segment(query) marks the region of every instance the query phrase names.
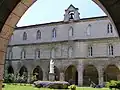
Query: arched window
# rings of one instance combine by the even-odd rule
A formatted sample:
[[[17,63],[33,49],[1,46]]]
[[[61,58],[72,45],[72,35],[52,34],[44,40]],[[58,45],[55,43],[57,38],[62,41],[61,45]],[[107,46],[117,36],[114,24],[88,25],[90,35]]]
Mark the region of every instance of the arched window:
[[[55,27],[52,31],[52,38],[56,38],[57,33]]]
[[[89,36],[90,34],[91,36],[91,24],[89,24],[87,28],[86,34]]]
[[[27,40],[27,33],[25,31],[23,34],[23,40]]]
[[[113,33],[113,28],[111,23],[110,22],[107,26],[107,33]]]
[[[39,29],[37,32],[36,39],[38,39],[36,40],[41,39],[41,33]]]
[[[21,52],[21,59],[25,59],[26,57],[26,52],[24,48]]]
[[[93,56],[93,47],[92,46],[88,46],[88,56]]]
[[[40,50],[38,49],[37,48],[35,53],[36,55],[35,54],[37,60],[38,59],[40,58]]]
[[[68,36],[71,37],[73,36],[73,28],[71,26],[70,29],[68,31]]]
[[[53,47],[51,50],[51,58],[55,58],[55,49]]]
[[[8,55],[8,59],[12,59],[13,57],[12,47],[9,51]]]
[[[112,44],[109,44],[108,47],[108,55],[113,55],[114,54],[114,50],[112,49],[114,49]]]
[[[68,49],[68,56],[70,59],[73,55],[73,49],[74,48],[70,47]]]

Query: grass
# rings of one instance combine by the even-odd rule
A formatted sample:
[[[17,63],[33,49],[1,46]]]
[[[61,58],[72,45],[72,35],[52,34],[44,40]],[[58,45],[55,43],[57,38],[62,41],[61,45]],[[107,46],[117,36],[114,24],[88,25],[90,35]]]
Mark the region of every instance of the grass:
[[[46,88],[36,88],[30,85],[22,86],[24,85],[20,86],[22,85],[7,85],[9,84],[5,85],[5,87],[1,90],[50,90]]]
[[[8,85],[8,84],[4,86],[6,87],[1,90],[52,90],[54,89],[42,88],[36,88],[30,85],[23,86],[17,85]],[[77,87],[77,89],[75,90],[110,90],[107,88],[103,88],[99,89],[101,88],[97,88],[83,87]],[[59,90],[60,90],[60,89],[59,88]]]

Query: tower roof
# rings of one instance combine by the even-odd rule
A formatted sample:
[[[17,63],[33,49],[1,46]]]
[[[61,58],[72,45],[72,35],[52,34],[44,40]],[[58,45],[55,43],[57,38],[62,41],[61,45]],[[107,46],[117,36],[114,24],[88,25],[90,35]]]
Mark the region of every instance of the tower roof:
[[[78,10],[78,8],[75,8],[72,4],[64,11],[68,11],[70,8],[70,10],[75,9],[73,10]]]

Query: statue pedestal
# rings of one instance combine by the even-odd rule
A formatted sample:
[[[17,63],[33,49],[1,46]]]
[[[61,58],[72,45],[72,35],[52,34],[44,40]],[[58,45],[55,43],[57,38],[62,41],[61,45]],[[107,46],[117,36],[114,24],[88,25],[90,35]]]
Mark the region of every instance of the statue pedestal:
[[[55,74],[53,73],[49,73],[49,81],[55,81]]]

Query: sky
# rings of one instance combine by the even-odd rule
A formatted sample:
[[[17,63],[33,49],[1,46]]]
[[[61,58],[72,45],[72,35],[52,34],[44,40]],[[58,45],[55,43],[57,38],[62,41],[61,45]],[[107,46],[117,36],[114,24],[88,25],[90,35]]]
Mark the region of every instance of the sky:
[[[22,26],[26,26],[30,25],[39,24],[53,22],[62,21],[64,18],[65,9],[67,9],[70,5],[71,4],[75,6],[77,8],[79,8],[80,18],[87,18],[92,17],[103,16],[107,15],[99,8],[100,7],[96,5],[98,4],[96,4],[91,0],[37,0],[25,13],[20,20],[17,25],[18,27]]]

